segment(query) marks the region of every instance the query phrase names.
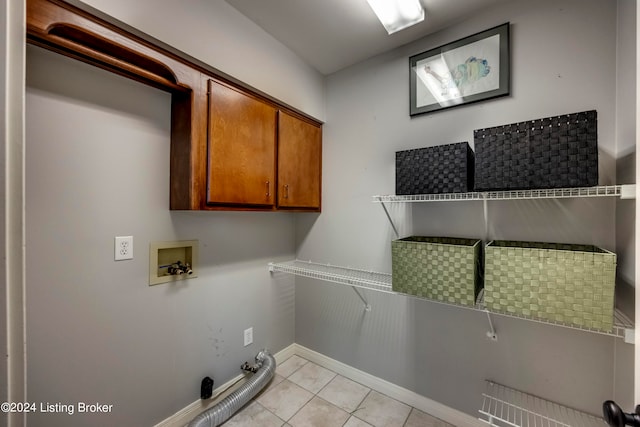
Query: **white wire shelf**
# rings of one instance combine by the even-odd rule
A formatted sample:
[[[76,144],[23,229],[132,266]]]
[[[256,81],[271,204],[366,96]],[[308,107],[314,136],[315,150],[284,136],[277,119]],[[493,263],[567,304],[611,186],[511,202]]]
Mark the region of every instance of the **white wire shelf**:
[[[624,199],[635,198],[635,184],[629,184],[625,185],[619,185],[571,188],[540,189],[526,190],[496,191],[480,192],[456,193],[429,194],[409,195],[379,195],[373,196],[373,202],[420,202],[453,201],[492,200],[516,200],[539,199],[575,198],[596,197],[619,197]]]
[[[486,390],[483,394],[482,408],[478,411],[483,415],[478,419],[491,426],[500,427],[604,427],[608,426],[602,418],[573,409],[490,381],[486,381]]]
[[[389,293],[393,293],[391,283],[391,274],[337,266],[315,263],[308,261],[295,260],[281,263],[269,263],[269,271],[278,271],[322,280],[345,285]]]
[[[392,291],[392,275],[388,273],[383,273],[366,270],[331,265],[299,260],[280,262],[281,263],[269,263],[269,272],[282,272],[345,285],[357,288],[370,290],[420,299],[425,299],[411,295]],[[628,331],[633,331],[634,325],[632,321],[616,308],[615,313],[614,326],[611,332],[606,332],[594,329],[578,327],[574,325],[537,319],[529,317],[486,310],[484,304],[482,291],[475,306],[471,307],[433,300],[427,300],[436,303],[491,313],[497,315],[569,328],[617,337],[627,340],[629,335],[634,335]]]

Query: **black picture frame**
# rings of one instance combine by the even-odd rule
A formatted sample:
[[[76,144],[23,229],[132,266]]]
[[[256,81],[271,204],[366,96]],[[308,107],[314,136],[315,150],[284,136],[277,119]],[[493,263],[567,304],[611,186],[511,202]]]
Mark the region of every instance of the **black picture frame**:
[[[476,102],[509,95],[510,91],[510,25],[509,22],[413,56],[409,57],[410,79],[410,116],[414,116]]]

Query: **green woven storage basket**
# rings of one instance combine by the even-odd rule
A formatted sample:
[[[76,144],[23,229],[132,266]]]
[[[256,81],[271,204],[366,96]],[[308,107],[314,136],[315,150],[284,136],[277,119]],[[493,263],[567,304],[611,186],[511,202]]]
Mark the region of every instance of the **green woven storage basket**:
[[[429,237],[414,236],[392,241],[392,287],[394,291],[443,302],[474,307],[479,287],[479,272],[481,244],[481,240],[440,237]]]
[[[485,305],[489,310],[607,332],[612,332],[613,321],[616,254],[591,245],[583,245],[505,241],[493,241],[486,245],[485,252],[484,295]]]

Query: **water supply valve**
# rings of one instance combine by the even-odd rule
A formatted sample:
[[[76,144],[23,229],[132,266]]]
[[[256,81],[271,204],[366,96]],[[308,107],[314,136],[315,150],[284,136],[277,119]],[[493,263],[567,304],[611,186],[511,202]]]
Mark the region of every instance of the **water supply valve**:
[[[260,365],[256,364],[255,365],[251,365],[247,362],[245,361],[241,366],[241,370],[245,372],[256,373],[260,367]]]
[[[169,265],[163,266],[161,266],[161,268],[165,267],[168,268],[168,273],[171,275],[192,274],[193,272],[189,263],[184,263],[184,265],[181,261],[177,261],[177,262]]]

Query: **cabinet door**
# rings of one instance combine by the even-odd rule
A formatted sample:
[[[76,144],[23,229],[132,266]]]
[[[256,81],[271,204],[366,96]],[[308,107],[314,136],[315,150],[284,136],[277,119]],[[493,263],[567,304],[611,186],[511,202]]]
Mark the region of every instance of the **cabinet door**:
[[[256,205],[273,206],[275,198],[276,126],[277,110],[269,104],[216,81],[209,79],[208,156],[207,204],[244,205]]]
[[[322,136],[320,127],[281,111],[280,110],[278,122],[278,206],[285,208],[298,208],[319,210],[321,201],[321,152]]]

